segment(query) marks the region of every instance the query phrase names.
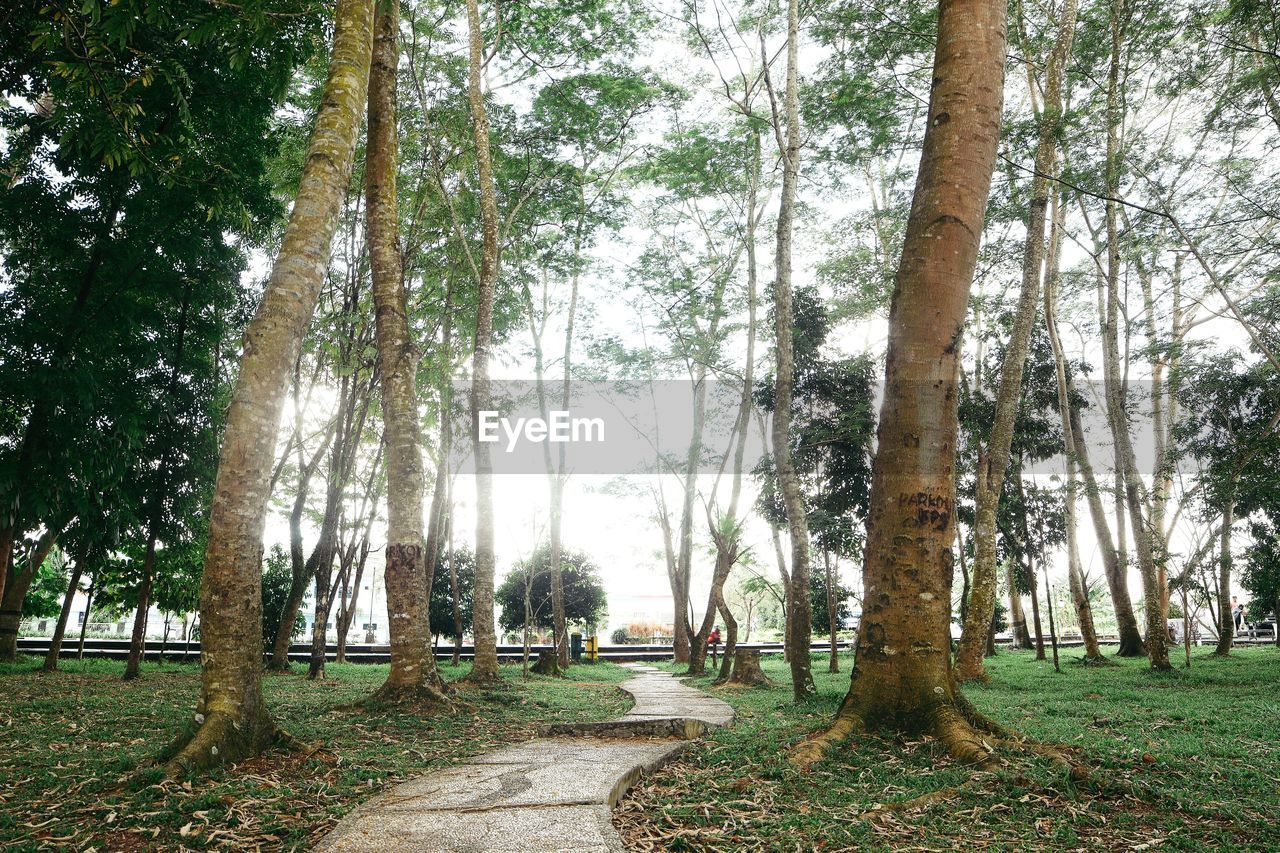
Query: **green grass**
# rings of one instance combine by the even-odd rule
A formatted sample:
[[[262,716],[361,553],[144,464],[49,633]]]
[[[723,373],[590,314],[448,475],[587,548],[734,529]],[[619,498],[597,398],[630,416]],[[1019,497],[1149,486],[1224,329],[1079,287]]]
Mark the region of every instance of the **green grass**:
[[[785,749],[807,734],[828,724],[848,686],[849,659],[842,655],[840,674],[826,674],[827,657],[814,656],[818,698],[800,708],[791,704],[788,671],[778,657],[765,659],[765,671],[782,685],[771,689],[710,689],[708,678],[693,681],[737,707],[738,719],[732,728],[720,730],[634,789],[614,815],[630,848],[791,850],[871,848],[952,849],[1129,849],[1280,848],[1280,652],[1273,648],[1237,650],[1227,659],[1208,658],[1209,649],[1198,650],[1192,669],[1165,675],[1151,674],[1143,660],[1118,660],[1116,667],[1084,668],[1077,652],[1066,652],[1061,675],[1028,653],[1003,653],[988,663],[992,683],[965,691],[982,712],[1029,737],[1071,747],[1072,755],[1095,768],[1091,781],[1073,784],[1063,773],[1035,755],[1005,753],[1006,767],[995,774],[974,774],[946,758],[932,739],[871,736],[855,739],[803,775],[785,765]],[[905,802],[932,792],[943,792],[938,798],[905,807]]]
[[[623,713],[630,703],[615,686],[628,672],[614,665],[576,666],[565,679],[537,677],[522,683],[518,666],[502,668],[512,690],[462,693],[464,705],[448,713],[390,707],[357,709],[345,706],[369,695],[385,680],[387,666],[329,664],[327,680],[311,683],[298,675],[266,677],[264,689],[275,720],[293,735],[319,749],[311,753],[274,752],[199,779],[163,781],[149,763],[193,711],[200,680],[196,665],[147,664],[139,681],[121,682],[122,663],[104,661],[62,662],[63,672],[42,675],[37,658],[24,658],[18,664],[0,665],[0,849],[16,851],[43,849],[113,850],[198,848],[297,849],[311,846],[348,810],[392,783],[511,742],[531,738],[542,723],[605,719]],[[444,667],[445,678],[454,679],[466,670]]]

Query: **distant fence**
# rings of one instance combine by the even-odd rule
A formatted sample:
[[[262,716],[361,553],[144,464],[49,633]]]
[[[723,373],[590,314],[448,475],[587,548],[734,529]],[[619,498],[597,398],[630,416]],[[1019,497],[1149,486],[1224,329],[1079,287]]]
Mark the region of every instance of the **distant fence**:
[[[672,646],[668,644],[627,644],[623,645],[601,645],[599,651],[600,659],[617,662],[662,661],[672,658]],[[200,659],[200,645],[197,640],[185,645],[181,640],[164,643],[150,638],[145,645],[145,660],[192,661]],[[128,657],[129,639],[86,639],[84,657],[124,660]],[[385,644],[347,643],[345,659],[350,663],[388,663],[390,659],[390,646]],[[17,649],[20,654],[45,655],[49,646],[49,637],[18,638]],[[507,662],[517,662],[523,658],[523,645],[498,645],[498,659]],[[1274,635],[1265,634],[1260,636],[1237,636],[1233,642],[1239,646],[1275,644]],[[739,643],[738,648],[757,649],[763,654],[782,654],[783,643]],[[310,644],[296,643],[290,646],[289,655],[291,661],[309,661],[311,653]],[[62,644],[60,658],[75,658],[78,653],[78,639],[69,639]],[[1083,642],[1078,635],[1058,637],[1059,649],[1083,647]],[[443,643],[435,647],[437,660],[450,660],[453,654],[453,645]],[[830,649],[829,639],[810,644],[812,653],[823,653]],[[460,656],[462,660],[471,660],[474,655],[473,645],[462,645]],[[539,650],[549,650],[552,646],[544,644],[530,644],[530,656],[535,659]],[[328,661],[336,660],[336,644],[328,644],[326,655]],[[842,640],[837,643],[840,651],[849,651],[853,645],[852,641]],[[1107,645],[1119,642],[1116,637],[1099,637],[1100,644]],[[1197,638],[1196,645],[1213,644],[1213,638]],[[1047,650],[1052,640],[1046,635],[1044,642]]]
[[[657,661],[670,659],[673,653],[670,645],[646,644],[600,645],[599,654],[600,659],[618,662]],[[143,650],[147,661],[168,661],[199,660],[200,644],[197,640],[189,643],[148,639]],[[126,639],[85,639],[84,657],[125,660],[128,656],[130,642]],[[390,659],[390,646],[385,644],[347,643],[344,657],[348,663],[388,663]],[[43,655],[49,650],[49,637],[18,638],[17,647],[20,654]],[[498,645],[498,658],[506,663],[522,660],[524,650],[523,645]],[[783,643],[738,643],[739,648],[757,649],[763,654],[780,654],[783,650]],[[311,654],[311,644],[296,643],[289,646],[290,661],[309,661]],[[78,653],[78,639],[65,640],[60,650],[60,658],[75,658]],[[450,660],[454,651],[452,644],[442,644],[434,648],[437,660]],[[474,646],[467,644],[461,647],[460,659],[471,660],[474,655]],[[551,649],[549,644],[530,644],[530,657],[536,659],[538,651]],[[819,653],[829,650],[830,640],[811,644],[812,652]],[[328,644],[325,658],[331,662],[336,659],[336,644]],[[839,641],[838,648],[846,652],[853,644],[849,641]]]

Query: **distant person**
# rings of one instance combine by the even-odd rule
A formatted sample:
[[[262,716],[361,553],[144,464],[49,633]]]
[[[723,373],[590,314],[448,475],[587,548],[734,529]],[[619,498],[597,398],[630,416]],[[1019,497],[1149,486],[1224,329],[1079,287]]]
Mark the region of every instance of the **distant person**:
[[[707,644],[712,653],[713,661],[713,666],[718,666],[718,647],[721,639],[719,626],[717,625],[707,639]]]
[[[1235,629],[1237,633],[1243,629],[1244,625],[1244,605],[1237,602],[1234,607],[1233,613]]]

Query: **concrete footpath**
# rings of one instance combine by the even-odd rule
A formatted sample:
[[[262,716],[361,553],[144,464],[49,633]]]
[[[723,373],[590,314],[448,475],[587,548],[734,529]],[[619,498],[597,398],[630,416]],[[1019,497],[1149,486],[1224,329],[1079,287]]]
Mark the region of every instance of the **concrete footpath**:
[[[634,697],[635,705],[625,716],[601,723],[554,725],[545,730],[546,736],[491,752],[395,786],[352,812],[315,848],[320,851],[437,851],[451,853],[503,853],[521,851],[623,851],[622,843],[610,821],[610,810],[643,773],[652,771],[679,753],[688,741],[711,728],[732,723],[733,711],[729,705],[679,681],[666,672],[640,664],[624,664],[637,673],[620,687]]]

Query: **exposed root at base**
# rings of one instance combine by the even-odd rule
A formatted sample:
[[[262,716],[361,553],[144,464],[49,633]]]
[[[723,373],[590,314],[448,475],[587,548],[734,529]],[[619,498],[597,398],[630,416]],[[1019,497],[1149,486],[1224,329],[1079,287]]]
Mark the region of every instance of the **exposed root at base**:
[[[305,745],[275,725],[265,712],[252,720],[241,721],[226,714],[216,712],[203,719],[198,718],[200,726],[191,733],[180,735],[165,752],[171,756],[163,765],[164,776],[171,778],[195,771],[201,771],[218,765],[240,761],[274,747],[281,747],[292,750],[305,749]]]
[[[1030,752],[1048,758],[1054,764],[1066,772],[1073,781],[1083,781],[1091,778],[1091,770],[1085,765],[1074,761],[1058,749],[1052,746],[1024,738],[1004,738],[998,742],[1003,746],[1012,750]]]
[[[387,704],[399,705],[416,704],[452,706],[453,702],[448,693],[448,688],[442,681],[434,685],[425,683],[408,685],[385,683],[369,697],[354,703],[357,707],[372,704]]]
[[[822,759],[829,750],[842,743],[855,733],[860,733],[866,730],[865,724],[861,717],[853,712],[842,708],[832,725],[824,731],[802,741],[791,749],[788,759],[790,764],[803,772]]]
[[[479,673],[473,669],[464,676],[450,683],[450,687],[460,689],[473,689],[484,690],[505,689],[510,686],[500,675]]]

